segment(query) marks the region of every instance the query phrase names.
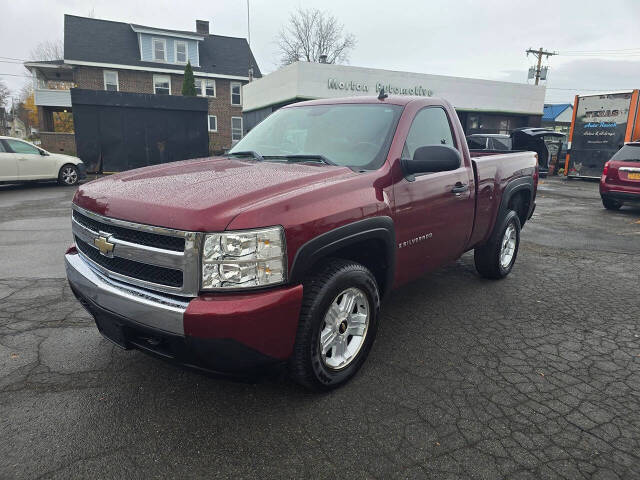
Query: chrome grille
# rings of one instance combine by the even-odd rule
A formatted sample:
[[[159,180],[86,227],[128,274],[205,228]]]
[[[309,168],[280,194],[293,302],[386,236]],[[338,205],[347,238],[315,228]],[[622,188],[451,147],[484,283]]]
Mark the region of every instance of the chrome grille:
[[[119,239],[143,245],[166,249],[174,251],[184,252],[185,242],[184,238],[150,233],[114,225],[109,225],[109,232],[118,237]],[[105,228],[105,224],[80,213],[77,211],[73,211],[73,218],[79,223],[87,228],[97,232]]]
[[[200,255],[201,233],[170,229],[125,221],[102,216],[73,205],[72,224],[73,235],[82,258],[90,265],[103,274],[114,279],[151,290],[184,296],[194,296],[198,294],[200,273]],[[105,249],[106,244],[110,250]]]
[[[169,268],[146,264],[135,261],[117,257],[108,257],[103,255],[96,249],[76,236],[75,240],[78,250],[91,260],[101,266],[113,272],[135,278],[145,281],[173,287],[181,287],[183,282],[183,272],[179,270]]]

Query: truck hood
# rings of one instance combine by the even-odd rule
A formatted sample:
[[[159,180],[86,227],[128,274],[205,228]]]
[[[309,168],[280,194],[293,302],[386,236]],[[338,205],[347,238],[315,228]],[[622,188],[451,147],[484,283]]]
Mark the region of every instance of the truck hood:
[[[254,204],[265,201],[272,197],[295,193],[320,183],[332,183],[356,176],[349,168],[307,163],[277,163],[221,157],[183,161],[137,169],[103,178],[80,186],[74,197],[74,203],[83,208],[105,216],[157,226],[192,231],[223,231],[234,217]]]

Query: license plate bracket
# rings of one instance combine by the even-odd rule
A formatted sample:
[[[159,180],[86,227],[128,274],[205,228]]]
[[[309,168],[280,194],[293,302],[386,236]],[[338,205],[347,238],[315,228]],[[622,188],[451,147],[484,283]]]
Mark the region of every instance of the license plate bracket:
[[[118,346],[123,349],[129,349],[131,348],[125,334],[123,325],[113,319],[107,318],[101,315],[97,315],[94,317],[98,329],[103,336]]]

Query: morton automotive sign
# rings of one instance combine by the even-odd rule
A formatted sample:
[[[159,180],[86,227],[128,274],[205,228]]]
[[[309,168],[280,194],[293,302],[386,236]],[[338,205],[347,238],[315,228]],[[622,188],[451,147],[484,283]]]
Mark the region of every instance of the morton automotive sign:
[[[375,82],[375,93],[379,92],[383,87],[385,92],[396,95],[425,96],[429,97],[433,95],[432,90],[424,88],[422,85],[404,86],[400,86],[395,84],[380,82]],[[371,91],[367,82],[361,82],[350,80],[346,81],[333,78],[328,78],[328,89],[333,90],[337,90],[353,92],[359,92],[366,93]]]

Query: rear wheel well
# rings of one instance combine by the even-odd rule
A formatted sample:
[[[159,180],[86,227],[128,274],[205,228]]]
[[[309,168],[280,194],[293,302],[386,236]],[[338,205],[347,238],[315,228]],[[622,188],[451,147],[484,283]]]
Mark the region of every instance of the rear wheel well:
[[[512,195],[508,202],[507,206],[508,210],[512,210],[517,213],[520,221],[521,226],[525,225],[530,207],[530,193],[528,189],[524,189],[516,192]]]
[[[379,239],[370,239],[353,243],[345,246],[331,253],[330,257],[353,261],[366,267],[374,275],[381,297],[391,285],[387,285],[387,270],[391,267],[385,243]],[[315,263],[309,271],[314,273],[326,263],[327,258],[323,258]]]

